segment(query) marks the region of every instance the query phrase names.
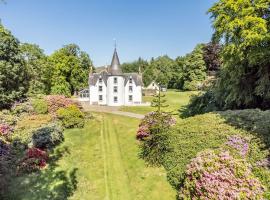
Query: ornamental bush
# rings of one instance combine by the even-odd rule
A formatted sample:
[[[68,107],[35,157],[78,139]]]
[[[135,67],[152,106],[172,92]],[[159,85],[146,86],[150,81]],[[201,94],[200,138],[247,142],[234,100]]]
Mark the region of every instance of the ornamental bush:
[[[13,129],[10,125],[6,124],[1,124],[0,122],[0,136],[4,137],[6,140],[9,140],[11,135],[13,131]]]
[[[176,121],[170,114],[166,113],[161,113],[161,114],[157,112],[150,112],[144,117],[139,126],[136,137],[139,140],[143,140],[147,138],[151,133],[151,129],[160,124],[164,130],[165,129],[166,129],[174,125],[175,125]]]
[[[57,110],[61,108],[65,108],[69,106],[70,105],[74,104],[71,100],[62,95],[50,95],[46,97],[46,100],[48,105],[48,109],[49,113],[54,114],[55,114]]]
[[[179,196],[180,199],[191,199],[195,200],[212,199],[221,199],[225,200],[238,199],[263,199],[264,189],[263,185],[260,182],[252,173],[250,167],[245,160],[241,159],[236,159],[232,157],[228,151],[215,152],[211,150],[200,152],[197,157],[191,160],[190,164],[188,164],[185,174],[184,186],[180,189]]]
[[[63,130],[60,126],[55,124],[50,124],[52,125],[45,126],[34,131],[32,137],[32,142],[34,147],[42,149],[51,149],[58,145],[59,144],[64,141]]]
[[[137,139],[141,141],[140,146],[140,152],[139,156],[144,159],[147,163],[151,165],[158,166],[162,165],[164,158],[165,154],[169,151],[170,151],[168,136],[168,131],[172,125],[173,125],[177,122],[175,120],[170,114],[166,113],[152,112],[148,114],[147,114],[140,124],[137,133]]]
[[[65,108],[60,108],[57,112],[57,114],[58,120],[59,118],[62,123],[62,125],[66,128],[75,128],[73,127],[82,128],[84,125],[84,114],[77,106],[73,105],[69,105],[69,106]]]
[[[28,149],[25,156],[21,162],[19,167],[20,171],[25,172],[32,172],[36,171],[45,167],[48,159],[48,155],[47,152],[42,150],[38,148],[33,147]]]
[[[18,102],[14,103],[11,109],[11,112],[13,115],[20,116],[24,114],[29,114],[30,112],[30,114],[34,112],[34,111],[33,107],[29,101],[24,101],[26,102]]]
[[[38,114],[46,114],[48,111],[48,105],[46,100],[42,99],[33,99],[31,102],[34,109],[34,112]]]

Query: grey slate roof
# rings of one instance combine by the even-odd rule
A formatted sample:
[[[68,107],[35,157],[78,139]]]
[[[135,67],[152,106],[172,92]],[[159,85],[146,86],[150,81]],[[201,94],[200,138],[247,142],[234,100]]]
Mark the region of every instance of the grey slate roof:
[[[120,63],[116,49],[115,47],[111,65],[108,69],[108,71],[104,70],[99,73],[90,74],[89,77],[89,85],[96,85],[96,84],[100,77],[104,82],[107,87],[107,81],[109,76],[120,76],[124,77],[125,81],[124,84],[125,86],[128,82],[130,77],[132,78],[136,85],[137,86],[141,86],[143,85],[142,76],[137,73],[122,73]]]

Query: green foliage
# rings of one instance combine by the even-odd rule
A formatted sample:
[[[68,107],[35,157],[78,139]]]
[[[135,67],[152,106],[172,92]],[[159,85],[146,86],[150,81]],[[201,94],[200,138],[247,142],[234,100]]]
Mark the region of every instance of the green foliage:
[[[38,129],[33,132],[32,138],[32,142],[34,146],[34,147],[42,149],[51,149],[58,145],[62,142],[64,141],[63,130],[60,126],[55,124],[51,124]]]
[[[32,95],[41,94],[48,94],[50,89],[50,83],[51,69],[47,57],[44,53],[44,52],[38,45],[25,43],[20,46],[20,47],[21,52],[26,64],[29,75],[30,80],[28,94]]]
[[[24,97],[28,89],[28,82],[29,80],[26,66],[23,58],[20,53],[19,42],[13,35],[0,24],[0,108],[6,108],[11,106],[15,101],[20,99]]]
[[[200,85],[203,80],[205,80],[206,76],[206,66],[205,62],[203,58],[203,51],[204,45],[202,44],[200,44],[195,47],[195,49],[189,54],[187,54],[184,60],[183,65],[183,89],[186,90],[196,90],[200,89]]]
[[[220,110],[218,103],[217,103],[212,90],[208,90],[205,92],[203,92],[198,95],[195,95],[191,96],[191,98],[189,104],[185,107],[181,109],[180,110],[180,114],[182,117],[186,117],[193,116],[198,114],[202,114],[218,110]]]
[[[84,113],[75,105],[71,105],[66,108],[60,108],[57,112],[57,116],[61,121],[64,127],[67,128],[71,128],[75,127],[82,128],[84,125]]]
[[[78,91],[88,85],[88,76],[90,68],[93,67],[92,61],[90,59],[87,53],[81,51],[77,45],[73,44],[70,44],[65,46],[51,55],[49,59],[53,67],[51,81],[51,94],[60,94],[70,96],[76,91]]]
[[[164,103],[166,103],[166,98],[165,100],[166,95],[165,94],[161,94],[160,87],[159,90],[158,94],[154,95],[152,100],[151,105],[152,107],[157,108],[157,112],[160,113],[161,113],[162,110],[161,109],[170,106]]]
[[[32,99],[31,103],[34,109],[34,112],[38,114],[44,114],[48,113],[48,105],[46,100],[42,98],[40,99]]]
[[[269,12],[270,3],[268,0],[248,1],[220,0],[208,11],[212,16],[215,32],[213,38],[217,41],[224,41],[222,56],[223,65],[220,75],[220,79],[217,83],[215,91],[214,89],[216,101],[221,103],[222,108],[226,109],[247,108],[261,108],[265,109],[270,108],[270,83],[269,78],[270,70],[269,66],[270,54],[269,50],[270,46],[270,10]]]

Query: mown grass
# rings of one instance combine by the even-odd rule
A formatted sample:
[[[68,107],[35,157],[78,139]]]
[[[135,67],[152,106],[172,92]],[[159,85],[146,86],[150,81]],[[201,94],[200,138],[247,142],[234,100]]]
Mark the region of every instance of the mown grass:
[[[167,100],[166,104],[169,106],[165,108],[163,108],[164,111],[169,112],[173,112],[173,113],[178,115],[178,110],[182,107],[188,104],[189,100],[191,95],[195,95],[199,93],[194,91],[192,92],[189,91],[183,92],[176,90],[169,90],[163,94],[167,95],[165,99]],[[123,107],[122,106],[121,111],[132,112],[140,114],[145,114],[152,111],[156,110],[157,109],[150,106],[129,106],[127,107]],[[152,96],[144,96],[143,99],[144,102],[151,102],[153,98]]]
[[[51,156],[50,164],[45,169],[40,172],[22,176],[15,177],[10,188],[10,199],[31,200],[56,199],[91,200],[109,199],[122,200],[135,199],[150,200],[155,199],[166,200],[175,198],[175,192],[166,180],[166,175],[165,170],[158,168],[146,167],[144,161],[138,158],[138,144],[135,138],[135,135],[139,120],[126,117],[107,114],[94,114],[95,118],[87,122],[83,129],[70,129],[65,131],[65,142],[59,146]]]

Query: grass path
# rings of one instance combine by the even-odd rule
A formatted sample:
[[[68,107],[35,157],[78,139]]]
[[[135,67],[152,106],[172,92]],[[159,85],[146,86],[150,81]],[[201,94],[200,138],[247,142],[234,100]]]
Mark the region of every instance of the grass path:
[[[65,141],[56,149],[56,153],[61,152],[57,157],[56,161],[50,164],[47,168],[36,174],[32,174],[14,178],[9,199],[32,200],[130,200],[174,200],[176,194],[167,181],[165,170],[158,168],[147,167],[142,159],[138,159],[139,146],[135,138],[135,134],[140,120],[133,118],[117,115],[101,113],[96,113],[94,119],[88,121],[83,129],[70,129],[65,131]]]

